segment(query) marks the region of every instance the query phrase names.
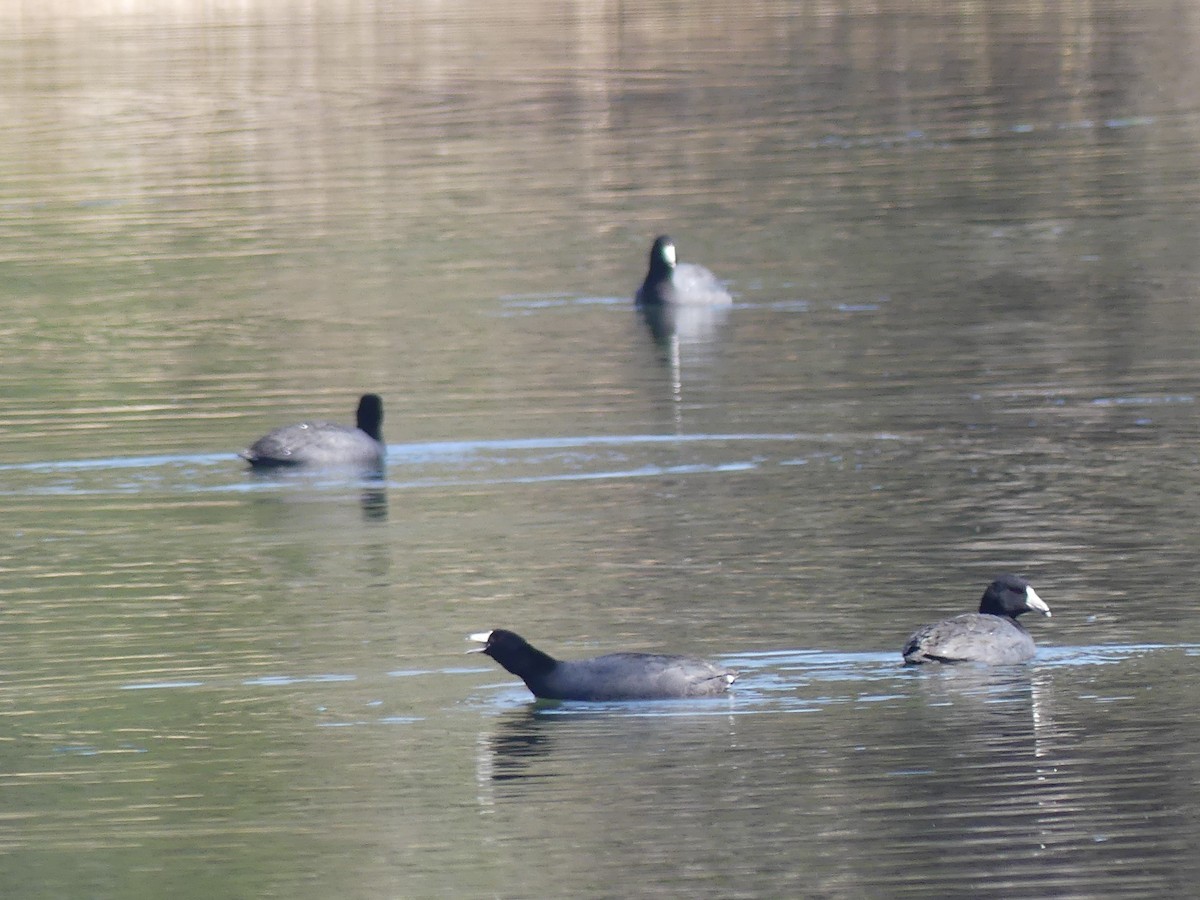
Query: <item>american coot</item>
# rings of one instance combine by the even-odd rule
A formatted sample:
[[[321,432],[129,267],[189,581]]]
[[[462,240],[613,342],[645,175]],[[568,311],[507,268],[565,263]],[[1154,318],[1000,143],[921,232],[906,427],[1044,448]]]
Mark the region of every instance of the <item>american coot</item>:
[[[364,394],[358,403],[355,428],[322,421],[300,423],[279,428],[270,432],[239,454],[255,468],[302,466],[329,467],[339,466],[378,467],[384,461],[385,449],[381,434],[383,411],[381,398],[375,394]]]
[[[1026,581],[1014,575],[1002,575],[989,585],[980,602],[979,612],[959,615],[922,627],[910,636],[902,651],[905,662],[911,664],[930,662],[973,662],[1002,665],[1025,662],[1035,655],[1035,646],[1031,636],[1016,619],[1025,612],[1036,611],[1050,617],[1051,610]]]
[[[678,656],[637,653],[615,653],[582,660],[560,661],[537,649],[513,632],[498,629],[471,635],[469,639],[484,644],[470,652],[481,652],[491,657],[509,672],[521,678],[536,697],[547,699],[593,701],[641,700],[713,696],[725,693],[737,674],[704,661]]]
[[[719,305],[732,303],[732,298],[712,272],[702,266],[686,263],[677,263],[675,244],[669,236],[663,234],[655,240],[649,255],[649,269],[644,281],[636,295],[636,303],[640,305]]]

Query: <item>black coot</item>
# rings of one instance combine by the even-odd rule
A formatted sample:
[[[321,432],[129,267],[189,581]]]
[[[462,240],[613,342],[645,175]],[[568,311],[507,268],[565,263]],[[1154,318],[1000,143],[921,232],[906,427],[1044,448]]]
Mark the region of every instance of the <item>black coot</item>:
[[[307,422],[286,426],[273,430],[239,454],[256,468],[308,466],[313,467],[333,467],[337,466],[375,468],[383,464],[386,449],[381,434],[383,415],[382,399],[376,394],[365,394],[360,398],[356,415],[356,428],[323,421]]]
[[[666,305],[719,305],[732,303],[732,298],[712,272],[702,266],[686,263],[677,263],[675,244],[669,236],[663,234],[655,240],[649,255],[649,269],[643,283],[636,294],[636,303],[643,306]]]
[[[471,635],[469,639],[485,645],[471,652],[481,652],[491,657],[509,672],[521,678],[536,697],[547,699],[592,701],[643,700],[714,696],[725,693],[736,678],[736,674],[704,661],[678,656],[637,653],[615,653],[582,660],[560,661],[537,649],[513,632],[499,629]]]
[[[1016,619],[1025,612],[1034,611],[1050,616],[1050,609],[1026,581],[1014,575],[1002,575],[989,585],[980,602],[979,612],[960,615],[920,628],[910,636],[902,651],[905,662],[911,664],[931,662],[972,662],[1001,665],[1025,662],[1034,656],[1036,648],[1030,635]]]

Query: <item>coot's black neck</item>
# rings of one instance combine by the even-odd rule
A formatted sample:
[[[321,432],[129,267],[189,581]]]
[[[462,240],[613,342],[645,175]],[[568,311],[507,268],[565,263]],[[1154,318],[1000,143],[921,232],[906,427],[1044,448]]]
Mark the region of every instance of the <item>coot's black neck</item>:
[[[550,655],[531,646],[528,649],[528,654],[523,662],[524,667],[527,674],[541,676],[548,674],[557,666],[558,662]]]
[[[979,609],[980,614],[993,615],[1008,618],[1016,624],[1017,617],[1028,610],[1022,607],[1015,610],[1005,606],[1001,599],[989,590],[982,598]]]
[[[356,412],[356,426],[370,437],[377,441],[381,440],[381,428],[383,417],[382,401],[375,395],[365,395],[361,399]]]
[[[539,650],[518,637],[520,644],[497,648],[502,652],[487,651],[498,663],[511,673],[523,679],[545,677],[559,664],[553,657]]]

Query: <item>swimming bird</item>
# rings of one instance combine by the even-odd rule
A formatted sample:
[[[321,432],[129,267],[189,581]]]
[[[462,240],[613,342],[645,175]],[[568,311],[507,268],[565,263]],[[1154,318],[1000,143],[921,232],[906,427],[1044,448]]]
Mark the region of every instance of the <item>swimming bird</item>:
[[[722,305],[732,303],[732,297],[712,272],[702,266],[689,263],[677,263],[676,245],[668,235],[660,235],[654,242],[650,251],[648,272],[635,298],[637,304],[646,306],[661,305]]]
[[[1024,579],[1007,573],[999,577],[989,585],[981,600],[978,613],[961,614],[920,628],[910,636],[902,651],[905,662],[911,664],[930,662],[973,662],[1002,665],[1025,662],[1034,656],[1036,649],[1032,638],[1016,618],[1026,612],[1037,611],[1048,617],[1052,614],[1047,605]]]
[[[521,678],[536,697],[546,699],[593,701],[643,700],[714,696],[725,693],[737,677],[736,673],[704,661],[680,656],[639,653],[616,653],[580,660],[560,661],[537,649],[512,631],[498,629],[470,635],[469,639],[484,645],[469,652],[481,652],[491,657],[509,672]]]
[[[356,414],[356,428],[323,421],[313,421],[290,425],[273,430],[239,454],[255,468],[344,466],[366,468],[382,466],[386,450],[381,434],[383,415],[382,399],[376,394],[364,394],[360,399]]]

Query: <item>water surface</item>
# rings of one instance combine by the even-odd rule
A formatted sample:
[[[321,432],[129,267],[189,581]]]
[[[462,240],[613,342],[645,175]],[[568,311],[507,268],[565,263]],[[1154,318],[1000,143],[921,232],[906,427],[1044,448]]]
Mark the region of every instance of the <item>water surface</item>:
[[[66,2],[0,8],[0,293],[0,492],[8,525],[0,542],[0,893],[20,897],[755,896],[1180,896],[1195,884],[1200,723],[1194,712],[1198,361],[1196,17],[1113,2],[1085,8],[752,4],[513,3],[399,7],[363,1],[317,5],[138,3],[80,9]],[[518,681],[466,649],[469,632],[508,626],[559,656],[662,648],[718,659],[743,673],[731,697],[695,703],[535,704]],[[1055,615],[1029,624],[1041,649],[1030,666],[905,670],[898,649],[916,625],[973,607],[992,576],[1011,569],[1030,578]],[[310,417],[348,421],[364,390],[384,396],[390,464],[383,479],[249,473],[235,453],[269,428]],[[653,236],[663,232],[726,281],[736,303],[724,314],[647,322],[630,305]]]

